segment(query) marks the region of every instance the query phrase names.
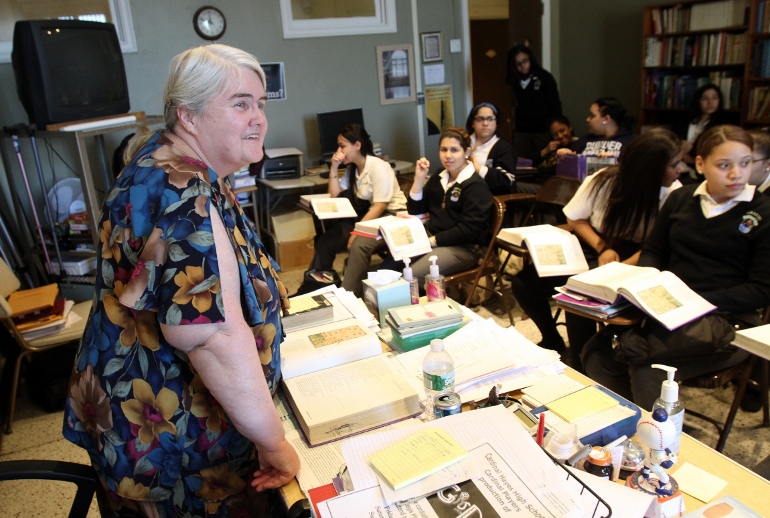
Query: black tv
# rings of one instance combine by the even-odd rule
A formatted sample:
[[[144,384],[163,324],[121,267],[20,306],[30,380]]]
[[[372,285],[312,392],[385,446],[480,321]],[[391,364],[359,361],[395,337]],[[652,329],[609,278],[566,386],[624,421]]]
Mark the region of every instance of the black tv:
[[[30,123],[36,124],[39,129],[45,129],[45,125],[127,113],[129,109],[129,96],[122,53],[114,25],[106,23],[71,20],[26,20],[16,22],[13,41],[12,62],[16,80],[18,96],[28,115]]]
[[[349,124],[354,123],[364,126],[363,116],[363,112],[361,108],[338,111],[326,112],[317,114],[322,154],[324,158],[329,158],[337,151],[337,138],[344,127]]]

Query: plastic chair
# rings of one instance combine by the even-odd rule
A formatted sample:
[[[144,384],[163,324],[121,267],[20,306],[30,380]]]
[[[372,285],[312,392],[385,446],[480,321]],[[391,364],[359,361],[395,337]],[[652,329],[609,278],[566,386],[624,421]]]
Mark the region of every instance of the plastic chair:
[[[9,409],[5,433],[10,435],[15,411],[15,406],[22,363],[24,359],[35,353],[50,349],[77,341],[81,338],[92,306],[92,301],[82,302],[74,305],[72,311],[82,318],[70,327],[53,334],[30,340],[25,339],[18,330],[10,317],[12,310],[6,299],[10,294],[19,289],[20,281],[4,261],[0,258],[0,319],[20,348],[20,352],[16,360],[10,395]]]
[[[501,197],[495,197],[490,216],[490,238],[481,261],[474,268],[446,276],[445,281],[446,287],[458,286],[464,283],[473,283],[464,303],[467,307],[477,287],[498,295],[502,298],[511,324],[513,327],[514,321],[511,309],[507,299],[502,291],[494,289],[501,274],[500,263],[495,245],[496,237],[500,230],[506,209],[505,200],[506,196],[516,196],[514,195],[508,195]],[[492,288],[479,284],[480,278],[485,275],[495,275],[495,281]]]
[[[70,482],[77,485],[77,491],[68,514],[69,518],[82,518],[87,516],[99,480],[93,468],[86,465],[62,461],[37,460],[0,461],[0,481],[28,479],[47,480]]]

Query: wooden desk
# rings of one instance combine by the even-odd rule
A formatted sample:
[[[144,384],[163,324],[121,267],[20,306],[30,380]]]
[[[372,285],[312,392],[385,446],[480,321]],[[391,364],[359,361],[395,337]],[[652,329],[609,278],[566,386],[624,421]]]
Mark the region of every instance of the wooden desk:
[[[677,464],[669,471],[675,478],[677,469],[687,462],[716,475],[729,483],[714,499],[727,495],[731,495],[761,515],[770,509],[770,482],[690,436],[683,434]],[[305,498],[295,478],[280,490],[282,496],[288,507]],[[703,507],[705,503],[683,492],[687,512]],[[593,384],[592,380],[568,367],[566,374],[577,381],[587,385]],[[623,516],[622,509],[613,509],[613,516]],[[383,352],[388,351],[387,346],[383,344]],[[468,411],[468,406],[464,405],[463,411]],[[624,484],[624,480],[617,483]]]

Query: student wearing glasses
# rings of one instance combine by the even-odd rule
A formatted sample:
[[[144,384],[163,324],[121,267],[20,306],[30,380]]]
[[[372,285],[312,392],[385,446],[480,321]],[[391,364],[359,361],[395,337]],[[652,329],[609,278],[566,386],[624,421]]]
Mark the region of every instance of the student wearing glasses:
[[[501,195],[517,192],[515,177],[517,157],[514,148],[505,140],[500,137],[497,132],[497,124],[498,108],[493,104],[483,101],[472,108],[466,122],[466,129],[470,135],[472,150],[468,161],[474,166],[474,171],[484,178],[493,195]]]
[[[770,134],[765,130],[752,130],[748,132],[752,139],[754,144],[752,154],[752,168],[748,184],[756,186],[756,190],[770,196],[770,189],[767,188],[770,186]]]

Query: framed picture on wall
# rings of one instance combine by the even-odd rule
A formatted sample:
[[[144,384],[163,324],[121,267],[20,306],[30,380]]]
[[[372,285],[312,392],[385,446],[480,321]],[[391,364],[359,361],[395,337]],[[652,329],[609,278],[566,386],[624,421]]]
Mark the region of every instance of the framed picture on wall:
[[[286,92],[284,70],[284,65],[283,61],[278,63],[263,63],[261,65],[265,74],[266,82],[266,93],[268,100],[286,100]]]
[[[442,61],[442,49],[441,32],[427,32],[425,33],[421,33],[422,53],[422,61],[427,62]]]
[[[376,49],[380,96],[380,103],[383,105],[407,102],[416,100],[413,48],[410,44],[377,46]]]

